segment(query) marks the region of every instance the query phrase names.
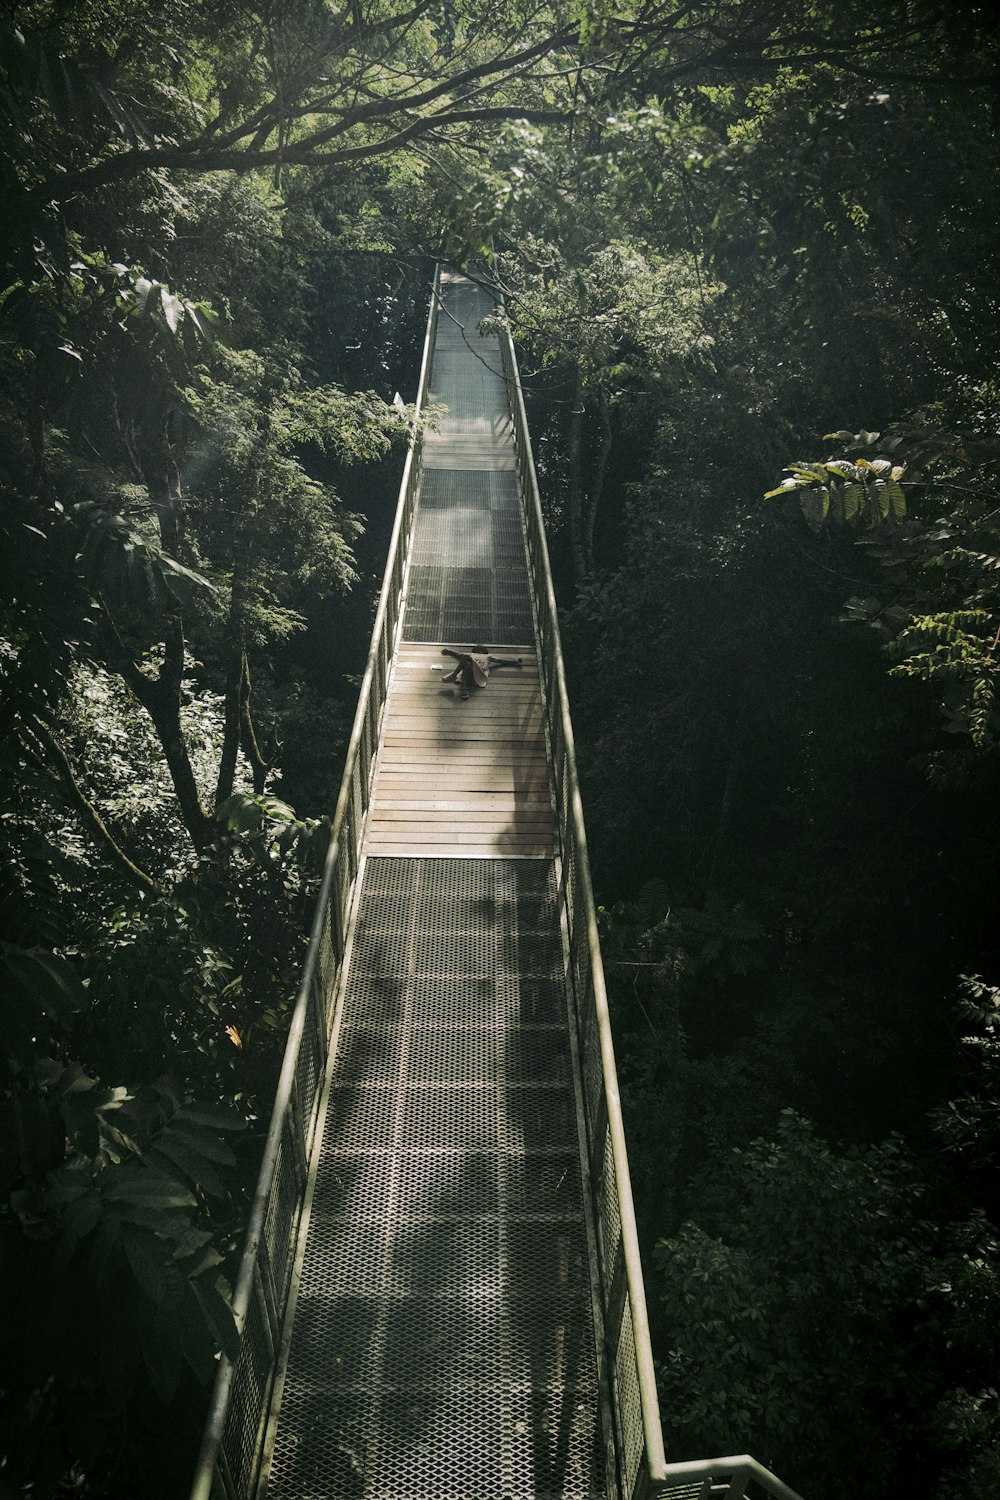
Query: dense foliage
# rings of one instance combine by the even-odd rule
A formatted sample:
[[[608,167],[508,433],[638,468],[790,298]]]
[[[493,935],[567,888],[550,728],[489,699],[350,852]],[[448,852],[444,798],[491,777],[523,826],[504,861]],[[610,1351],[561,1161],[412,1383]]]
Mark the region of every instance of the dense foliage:
[[[260,1146],[366,636],[407,420],[391,398],[413,386],[429,268],[436,254],[492,266],[518,339],[556,562],[671,1453],[754,1451],[806,1494],[992,1498],[998,1486],[1000,976],[995,945],[1000,557],[995,201],[997,35],[975,2],[611,4],[441,3],[169,3],[142,15],[117,0],[28,0],[0,24],[0,502],[2,509],[0,992],[0,1488],[35,1496],[182,1494],[216,1351],[233,1340],[227,1288]]]

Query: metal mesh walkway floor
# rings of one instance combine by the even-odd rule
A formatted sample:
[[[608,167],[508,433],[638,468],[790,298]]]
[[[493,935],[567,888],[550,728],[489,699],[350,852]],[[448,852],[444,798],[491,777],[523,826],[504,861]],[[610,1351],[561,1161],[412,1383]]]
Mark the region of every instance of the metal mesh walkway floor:
[[[368,860],[311,1213],[268,1495],[281,1500],[345,1497],[447,1497],[451,1500],[583,1500],[603,1495],[591,1303],[555,881],[550,861]]]
[[[453,642],[504,645],[533,640],[530,593],[508,397],[502,374],[498,338],[479,334],[477,325],[494,307],[486,293],[468,281],[453,277],[442,281],[442,306],[433,353],[429,398],[447,408],[438,428],[424,439],[421,486],[413,535],[403,639],[416,642]]]
[[[449,409],[425,447],[402,630],[390,682],[318,1153],[314,1157],[287,1345],[276,1388],[260,1494],[281,1500],[605,1500],[592,1293],[548,770],[526,558],[509,414],[496,339],[480,338],[475,329],[492,304],[471,282],[446,277],[432,367],[431,395]],[[479,642],[523,654],[522,668],[502,668],[466,703],[431,670],[444,646]]]

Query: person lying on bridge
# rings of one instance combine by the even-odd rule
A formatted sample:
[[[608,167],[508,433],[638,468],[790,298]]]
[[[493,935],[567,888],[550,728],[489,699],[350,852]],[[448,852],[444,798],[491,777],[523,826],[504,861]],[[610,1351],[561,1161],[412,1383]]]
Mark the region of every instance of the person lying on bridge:
[[[460,684],[462,700],[468,699],[473,686],[484,688],[487,684],[491,668],[499,666],[522,666],[522,658],[504,658],[492,655],[487,646],[476,644],[467,652],[459,652],[444,647],[441,653],[456,660],[457,666],[443,678],[442,682],[456,682]]]

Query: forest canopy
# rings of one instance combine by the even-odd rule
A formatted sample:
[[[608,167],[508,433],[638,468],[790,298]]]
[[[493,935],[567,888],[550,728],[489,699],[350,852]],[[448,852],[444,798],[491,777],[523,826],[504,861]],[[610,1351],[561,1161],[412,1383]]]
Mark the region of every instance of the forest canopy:
[[[302,958],[395,502],[434,261],[443,258],[497,287],[517,344],[554,560],[670,1454],[750,1451],[806,1494],[992,1500],[999,1487],[1000,968],[996,942],[1000,636],[997,200],[1000,47],[990,8],[967,0],[637,2],[172,0],[144,12],[119,0],[33,0],[0,19],[0,773],[0,1492],[37,1497],[178,1496],[190,1474],[217,1350],[233,1347],[230,1287]]]

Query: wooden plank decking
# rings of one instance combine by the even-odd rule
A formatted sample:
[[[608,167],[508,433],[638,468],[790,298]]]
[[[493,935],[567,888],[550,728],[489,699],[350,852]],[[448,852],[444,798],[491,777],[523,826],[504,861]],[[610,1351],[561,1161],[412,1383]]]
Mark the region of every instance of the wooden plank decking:
[[[403,643],[398,650],[388,697],[370,816],[366,854],[400,857],[552,857],[553,829],[539,678],[534,645],[502,647],[503,656],[522,657],[523,667],[494,668],[488,686],[463,702],[458,687],[441,680],[454,664],[437,645]]]
[[[437,430],[425,436],[402,634],[392,670],[364,852],[368,856],[404,858],[552,858],[554,833],[536,647],[525,635],[532,629],[527,557],[515,470],[513,429],[496,336],[481,337],[477,324],[493,307],[485,292],[456,274],[442,277],[443,301],[432,358],[431,398],[444,408]],[[524,658],[522,668],[496,668],[487,687],[462,702],[458,687],[441,681],[455,663],[441,654],[442,646],[467,646],[482,640],[499,656]],[[449,629],[465,639],[437,638]]]

